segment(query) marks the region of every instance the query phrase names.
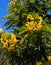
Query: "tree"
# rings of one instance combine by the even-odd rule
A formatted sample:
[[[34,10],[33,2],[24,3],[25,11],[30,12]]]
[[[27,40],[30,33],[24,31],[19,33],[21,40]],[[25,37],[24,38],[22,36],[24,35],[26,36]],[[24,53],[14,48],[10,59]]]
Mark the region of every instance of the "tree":
[[[6,25],[7,29],[12,28],[13,29],[15,34],[16,34],[16,38],[19,39],[19,43],[17,44],[16,51],[11,51],[10,54],[10,61],[12,64],[13,65],[17,63],[19,65],[28,65],[26,64],[31,65],[36,65],[37,60],[38,61],[41,61],[43,57],[46,61],[48,61],[47,54],[48,56],[47,49],[49,44],[50,47],[51,39],[50,37],[51,33],[51,18],[50,20],[51,16],[48,15],[47,12],[51,11],[51,4],[50,0],[12,0],[9,4],[9,5],[8,9],[9,13],[5,18],[9,21],[5,23],[5,27]]]

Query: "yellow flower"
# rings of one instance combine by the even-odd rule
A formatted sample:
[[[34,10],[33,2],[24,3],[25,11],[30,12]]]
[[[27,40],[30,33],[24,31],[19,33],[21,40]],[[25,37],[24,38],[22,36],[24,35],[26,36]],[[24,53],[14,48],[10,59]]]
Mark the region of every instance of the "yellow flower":
[[[39,65],[43,64],[40,62],[35,63],[38,65]]]
[[[51,56],[48,56],[48,60],[51,61]]]
[[[8,48],[8,43],[6,41],[4,44],[3,42],[3,47],[6,48]]]
[[[13,42],[16,43],[18,43],[20,41],[15,38]]]
[[[12,0],[14,1],[11,1],[11,4],[12,6],[16,4],[16,1]]]
[[[15,42],[13,43],[17,42],[16,38],[15,37],[13,42]]]
[[[30,14],[28,14],[27,19],[27,20],[31,19],[29,20],[34,20],[34,17]]]
[[[42,28],[42,25],[40,24],[37,25],[37,29],[39,32]]]
[[[29,30],[33,30],[35,28],[35,24],[32,20],[31,22],[27,22],[26,25],[27,29]]]
[[[0,42],[3,43],[3,38],[0,38]]]
[[[12,43],[14,41],[11,39],[7,42]]]
[[[4,32],[3,31],[1,27],[0,29],[0,33]]]
[[[33,30],[34,31],[40,31],[42,27],[42,22],[43,20],[41,16],[40,17],[37,13],[33,15],[35,16],[34,17],[30,14],[28,14],[27,19],[27,20],[31,19],[29,20],[35,20],[33,21],[27,22],[26,25],[27,29],[31,31]]]
[[[15,45],[13,43],[8,49],[9,52],[14,50],[15,49]]]
[[[15,38],[13,38],[8,41],[10,44],[14,43],[18,43],[20,41]]]
[[[42,20],[43,22],[41,15],[39,18],[40,20],[38,24],[42,24]]]
[[[12,33],[11,34],[11,39],[16,38],[16,35]]]
[[[39,24],[42,24],[43,19],[42,18],[42,17],[37,14],[34,15],[35,20],[38,19],[39,20]]]
[[[19,45],[15,45],[20,41],[15,39],[14,38],[13,42],[8,49],[8,52],[15,51],[15,48]]]
[[[42,24],[37,23],[39,24],[35,23],[34,22],[34,21],[30,21],[32,22],[27,22],[26,25],[27,29],[31,31],[40,31],[42,28]]]
[[[33,31],[37,31],[37,30],[36,26]]]

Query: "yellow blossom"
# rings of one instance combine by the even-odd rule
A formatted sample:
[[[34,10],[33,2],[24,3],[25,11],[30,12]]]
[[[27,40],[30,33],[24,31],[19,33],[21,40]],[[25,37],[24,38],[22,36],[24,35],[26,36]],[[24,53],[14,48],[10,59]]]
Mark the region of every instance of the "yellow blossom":
[[[12,0],[14,1],[11,1],[11,4],[12,6],[16,4],[16,1]]]
[[[8,49],[9,52],[14,51],[15,51],[15,48],[19,46],[17,45],[16,44],[20,41],[15,39],[14,38],[13,42]]]
[[[39,65],[43,64],[40,62],[35,63],[38,65]]]
[[[40,24],[37,25],[37,29],[39,32],[42,28],[42,25]]]
[[[27,22],[26,25],[27,29],[29,30],[33,30],[35,28],[35,24],[32,20],[31,22]]]
[[[40,20],[38,24],[42,24],[42,20],[43,22],[41,15],[39,18]]]
[[[13,43],[8,49],[9,52],[14,50],[15,49],[15,45]]]
[[[20,41],[15,38],[11,38],[8,42],[11,44],[14,43],[18,43]]]
[[[16,35],[12,33],[11,34],[11,39],[16,38]]]
[[[14,41],[11,39],[7,42],[12,43]]]
[[[35,13],[33,17],[31,14],[28,14],[27,19],[28,21],[30,18],[31,21],[26,23],[26,26],[28,30],[33,31],[40,31],[42,28],[42,22],[43,20],[41,16],[39,16],[36,12],[36,15]],[[33,20],[35,21],[32,21]]]
[[[48,56],[48,60],[51,61],[51,56]]]
[[[34,31],[38,30],[37,29],[36,26],[33,30]]]
[[[20,41],[17,39],[16,40],[16,35],[12,33],[8,34],[10,33],[6,33],[2,34],[2,37],[0,39],[0,41],[4,48],[5,48],[9,51],[15,50],[15,49],[18,45],[16,44]]]
[[[3,31],[1,27],[0,29],[0,33],[4,32]]]
[[[27,22],[26,25],[27,29],[31,31],[36,31],[34,30],[39,31],[42,29],[42,24],[37,24],[32,21],[33,22]]]
[[[31,19],[29,20],[34,20],[34,17],[30,14],[28,14],[27,19],[27,20]]]
[[[20,41],[15,38],[13,42],[16,43],[18,43]]]
[[[3,43],[3,38],[0,38],[0,42]]]
[[[8,43],[6,41],[4,44],[3,42],[3,47],[6,48],[8,48]]]
[[[39,24],[42,24],[43,19],[42,18],[42,17],[37,14],[34,15],[35,20],[38,19],[39,20]]]

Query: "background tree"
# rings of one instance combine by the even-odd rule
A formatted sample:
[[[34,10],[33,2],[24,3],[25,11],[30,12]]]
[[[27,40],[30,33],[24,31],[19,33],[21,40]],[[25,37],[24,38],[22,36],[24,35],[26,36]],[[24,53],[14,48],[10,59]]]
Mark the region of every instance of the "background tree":
[[[28,65],[26,64],[31,65],[35,65],[37,61],[41,61],[43,57],[46,61],[48,61],[47,57],[48,53],[47,52],[47,47],[48,49],[50,45],[51,48],[50,42],[51,44],[51,35],[50,37],[51,33],[51,29],[50,31],[51,27],[51,18],[50,20],[51,16],[50,16],[47,14],[50,10],[51,12],[51,1],[49,0],[12,0],[9,4],[9,5],[8,9],[9,13],[5,18],[9,21],[5,23],[5,25],[7,29],[12,28],[13,29],[15,34],[16,34],[17,37],[16,38],[20,40],[18,45],[18,47],[16,47],[16,52],[10,52],[10,60],[12,64],[13,65],[17,63],[19,65]]]

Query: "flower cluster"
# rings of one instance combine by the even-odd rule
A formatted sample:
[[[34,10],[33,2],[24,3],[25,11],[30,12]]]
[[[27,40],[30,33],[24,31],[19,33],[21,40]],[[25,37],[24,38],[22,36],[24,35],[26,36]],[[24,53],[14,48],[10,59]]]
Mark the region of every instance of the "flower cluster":
[[[16,35],[12,33],[10,33],[10,34],[6,32],[7,33],[3,33],[0,39],[0,43],[4,46],[2,47],[6,49],[10,52],[11,51],[15,51],[15,49],[17,45],[17,44],[19,41],[20,40],[16,39]]]
[[[27,22],[26,25],[27,29],[31,31],[36,31],[34,30],[39,31],[40,31],[42,27],[42,17],[37,14],[36,13],[33,17],[30,13],[29,15],[28,13],[27,20],[31,20]]]

